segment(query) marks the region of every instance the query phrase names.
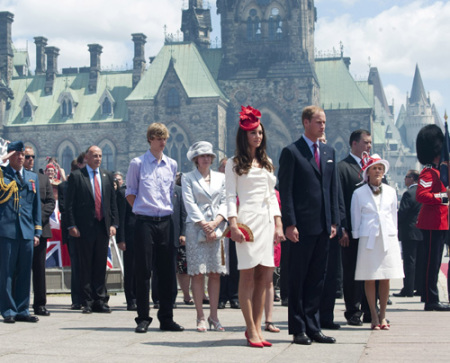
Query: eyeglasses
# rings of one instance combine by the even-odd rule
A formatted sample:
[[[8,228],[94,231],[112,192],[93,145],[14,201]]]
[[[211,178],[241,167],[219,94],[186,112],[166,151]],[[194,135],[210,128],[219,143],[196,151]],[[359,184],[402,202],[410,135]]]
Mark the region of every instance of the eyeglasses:
[[[25,159],[31,159],[29,158],[35,159],[35,155],[25,155]]]
[[[405,178],[412,178],[414,177],[410,175],[406,175]]]

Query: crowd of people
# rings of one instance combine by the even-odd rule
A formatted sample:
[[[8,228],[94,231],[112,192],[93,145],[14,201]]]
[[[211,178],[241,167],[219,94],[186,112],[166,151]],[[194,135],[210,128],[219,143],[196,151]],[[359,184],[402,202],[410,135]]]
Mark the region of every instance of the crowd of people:
[[[376,154],[370,155],[372,140],[369,130],[355,130],[349,135],[350,154],[339,163],[325,138],[326,114],[319,106],[308,106],[302,112],[304,135],[281,151],[277,183],[274,164],[265,150],[269,142],[262,122],[264,118],[256,108],[241,106],[234,157],[219,161],[219,171],[211,170],[217,156],[210,142],[200,141],[190,146],[186,156],[193,164],[193,171],[182,175],[177,172],[177,162],[163,153],[170,133],[164,124],[152,123],[146,132],[149,151],[131,160],[126,177],[120,172],[113,173],[101,168],[102,150],[94,144],[72,162],[68,178],[54,158],[47,158],[46,168],[33,173],[35,156],[33,149],[18,141],[8,143],[0,175],[0,310],[5,323],[38,322],[38,317],[51,315],[46,307],[45,260],[47,239],[51,237],[50,216],[54,213],[71,259],[71,309],[87,314],[111,312],[106,284],[106,268],[109,240],[115,236],[118,248],[123,251],[125,297],[128,310],[137,312],[135,333],[146,333],[153,319],[150,315],[150,289],[161,331],[183,331],[184,327],[175,322],[173,313],[179,284],[185,305],[195,305],[196,331],[225,331],[227,324],[220,321],[218,312],[230,301],[230,307],[241,310],[245,324],[245,339],[250,347],[263,348],[273,345],[264,337],[265,332],[277,333],[281,330],[272,322],[273,301],[281,299],[274,292],[274,267],[281,266],[280,291],[282,304],[288,307],[289,332],[295,344],[335,343],[335,339],[322,333],[322,329],[339,329],[333,314],[336,297],[343,291],[347,324],[357,326],[370,322],[371,330],[390,330],[390,323],[386,315],[391,279],[404,279],[403,289],[395,295],[401,297],[421,296],[426,311],[450,311],[450,306],[440,302],[437,281],[445,241],[448,237],[448,199],[450,192],[440,179],[439,167],[444,136],[439,126],[425,126],[417,135],[417,155],[424,168],[421,173],[410,169],[405,177],[406,190],[397,209],[397,193],[387,182],[388,162]],[[33,271],[34,315],[29,312],[31,271]],[[205,316],[204,303],[209,304],[209,315]]]

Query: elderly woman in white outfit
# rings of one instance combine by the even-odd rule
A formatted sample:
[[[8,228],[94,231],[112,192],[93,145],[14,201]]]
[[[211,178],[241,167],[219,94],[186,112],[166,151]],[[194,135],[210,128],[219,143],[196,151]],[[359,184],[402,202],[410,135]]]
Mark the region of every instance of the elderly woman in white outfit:
[[[372,322],[372,330],[389,330],[389,325],[385,317],[391,278],[404,278],[399,243],[397,237],[397,197],[395,189],[382,183],[383,176],[389,169],[389,162],[382,159],[375,153],[372,157],[368,156],[363,157],[362,177],[366,184],[354,191],[351,204],[352,235],[359,240],[355,280],[365,280],[365,291],[371,314]],[[379,279],[379,292],[380,310],[378,315],[376,307],[376,292],[375,283]]]
[[[226,211],[225,186],[225,174],[209,170],[215,156],[211,143],[204,141],[193,143],[187,153],[187,158],[195,163],[196,169],[182,176],[182,193],[187,213],[186,226],[186,253],[188,274],[192,276],[192,291],[197,314],[197,331],[206,333],[207,327],[202,305],[204,293],[204,275],[208,274],[208,290],[210,301],[210,314],[208,321],[210,328],[217,331],[225,331],[220,323],[217,314],[220,285],[220,275],[228,273],[225,261],[225,253],[228,249],[226,245],[227,239],[222,238],[222,234],[226,225],[225,221]]]
[[[279,243],[284,237],[280,211],[274,188],[276,183],[276,178],[273,174],[274,169],[271,161],[266,154],[266,140],[264,130],[259,118],[262,114],[257,110],[249,106],[242,109],[236,140],[236,153],[234,157],[228,160],[225,169],[228,216],[231,232],[231,239],[236,242],[236,251],[240,273],[239,288],[239,301],[246,324],[246,336],[248,345],[252,347],[268,347],[273,345],[262,337],[261,326],[266,287],[272,278],[274,266],[274,242]],[[252,230],[254,237],[254,242],[246,242],[245,235],[238,227],[237,222],[247,225]],[[239,197],[239,206],[236,204]]]

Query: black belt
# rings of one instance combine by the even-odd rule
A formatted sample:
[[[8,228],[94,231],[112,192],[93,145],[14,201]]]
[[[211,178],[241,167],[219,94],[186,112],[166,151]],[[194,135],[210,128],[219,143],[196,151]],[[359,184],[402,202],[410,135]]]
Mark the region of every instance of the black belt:
[[[157,222],[166,221],[170,219],[171,217],[170,215],[166,216],[158,217],[148,216],[140,215],[136,215],[136,218],[139,220]]]

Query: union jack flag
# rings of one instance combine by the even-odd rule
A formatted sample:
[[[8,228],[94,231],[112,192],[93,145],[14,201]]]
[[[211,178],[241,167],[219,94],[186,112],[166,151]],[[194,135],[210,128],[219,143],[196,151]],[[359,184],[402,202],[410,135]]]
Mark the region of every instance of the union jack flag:
[[[47,268],[58,267],[62,267],[61,245],[61,241],[48,241],[47,243],[46,258],[46,266]]]
[[[109,245],[108,249],[107,260],[107,267],[106,265],[107,270],[111,269],[113,268],[112,255],[111,251],[111,247]]]

